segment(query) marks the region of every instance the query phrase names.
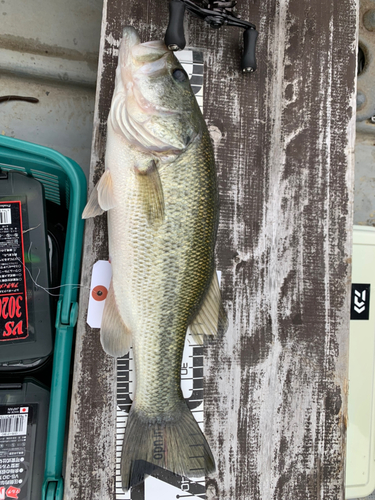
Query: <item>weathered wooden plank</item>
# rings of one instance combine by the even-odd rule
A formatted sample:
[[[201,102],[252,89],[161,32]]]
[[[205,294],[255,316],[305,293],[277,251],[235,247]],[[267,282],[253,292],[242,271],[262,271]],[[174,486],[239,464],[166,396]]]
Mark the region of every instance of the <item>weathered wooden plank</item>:
[[[228,332],[206,347],[205,409],[206,432],[217,460],[218,471],[215,477],[219,499],[344,499],[344,476],[347,354],[352,211],[356,29],[356,0],[329,2],[322,0],[265,0],[261,2],[239,3],[241,14],[259,27],[258,72],[245,76],[238,71],[240,32],[230,27],[215,32],[193,18],[188,19],[189,44],[205,50],[205,116],[214,137],[220,189],[221,215],[217,246],[218,269],[222,270],[222,288],[230,325]],[[114,362],[101,351],[97,331],[91,331],[85,323],[89,290],[83,288],[78,329],[65,498],[114,498]],[[95,183],[102,172],[105,147],[105,124],[112,94],[117,44],[124,24],[136,26],[143,40],[162,38],[167,24],[167,2],[105,0],[91,171],[91,179]],[[92,264],[98,259],[107,257],[105,216],[87,223],[82,281],[88,287]]]
[[[211,65],[209,71],[221,71],[221,78],[205,77],[211,83],[207,93],[207,121],[218,126],[225,138],[217,151],[222,207],[218,249],[219,267],[223,272],[223,288],[233,327],[224,338],[207,349],[210,366],[206,389],[209,434],[219,460],[219,498],[306,499],[343,497],[344,436],[345,432],[345,387],[348,324],[347,288],[350,270],[348,266],[351,216],[351,182],[353,137],[348,138],[348,123],[353,133],[356,12],[354,3],[297,2],[262,2],[259,13],[261,37],[259,47],[259,70],[250,83],[235,75],[238,59],[235,51],[222,51],[219,68]],[[214,53],[219,43],[212,40]],[[343,127],[337,125],[345,117]]]

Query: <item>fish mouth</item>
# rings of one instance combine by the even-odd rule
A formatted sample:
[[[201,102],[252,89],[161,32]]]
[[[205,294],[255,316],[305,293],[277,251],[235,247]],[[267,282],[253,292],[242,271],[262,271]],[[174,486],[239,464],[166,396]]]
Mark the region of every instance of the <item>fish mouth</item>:
[[[122,69],[121,73],[125,86],[131,78],[129,71],[137,73],[141,76],[155,76],[165,69],[168,58],[170,58],[172,53],[167,48],[163,41],[152,41],[141,43],[140,38],[136,30],[133,27],[129,26],[124,28],[119,50],[119,65]]]
[[[140,44],[140,38],[137,31],[134,27],[129,25],[124,27],[123,30],[122,36],[121,45],[126,45],[127,47],[131,47]]]

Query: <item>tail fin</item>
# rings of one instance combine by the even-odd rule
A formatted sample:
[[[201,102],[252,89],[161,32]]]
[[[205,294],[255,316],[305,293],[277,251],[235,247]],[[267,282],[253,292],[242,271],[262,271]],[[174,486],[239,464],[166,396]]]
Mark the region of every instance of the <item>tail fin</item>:
[[[142,482],[149,473],[157,466],[192,479],[204,476],[214,471],[215,467],[214,459],[208,444],[202,432],[184,400],[181,400],[173,414],[165,417],[148,418],[144,413],[132,407],[129,416],[125,433],[121,462],[121,468],[122,484],[124,491]]]

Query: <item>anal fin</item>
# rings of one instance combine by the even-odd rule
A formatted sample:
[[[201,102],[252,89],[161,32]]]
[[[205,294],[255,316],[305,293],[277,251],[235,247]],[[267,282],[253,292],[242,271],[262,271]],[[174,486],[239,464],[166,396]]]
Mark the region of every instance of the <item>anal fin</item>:
[[[103,349],[108,354],[114,357],[122,357],[129,351],[131,344],[131,333],[120,315],[116,302],[112,280],[108,292],[104,308],[100,334],[100,338]]]
[[[203,344],[206,337],[216,335],[219,329],[219,328],[225,330],[227,326],[227,318],[222,303],[220,289],[216,269],[214,271],[210,285],[200,309],[194,318],[189,327],[195,341],[199,344]]]

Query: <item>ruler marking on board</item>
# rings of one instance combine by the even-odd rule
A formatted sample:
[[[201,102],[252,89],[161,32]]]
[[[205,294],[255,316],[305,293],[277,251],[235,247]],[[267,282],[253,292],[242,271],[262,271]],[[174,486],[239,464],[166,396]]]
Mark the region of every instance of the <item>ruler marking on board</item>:
[[[163,483],[171,485],[174,480],[168,479],[169,471],[165,471],[165,478],[162,473],[163,480],[151,477],[153,488],[142,487],[133,497],[131,491],[123,493],[120,472],[121,453],[128,414],[133,398],[134,362],[131,349],[127,356],[117,359],[117,410],[116,433],[116,500],[141,500],[161,500],[156,488],[159,483],[161,488]],[[198,373],[193,370],[203,370],[203,355],[202,346],[194,343],[192,337],[189,333],[186,338],[183,362],[183,367],[181,371],[181,385],[186,401],[198,424],[203,429],[204,418],[203,409],[203,390],[201,386],[203,378],[203,372]],[[203,53],[192,50],[184,50],[176,54],[190,78],[191,86],[202,112],[203,112]],[[180,486],[171,487],[176,492],[162,500],[174,500],[178,498],[205,498],[205,477],[192,481],[181,477]],[[198,367],[194,365],[194,361],[200,358]],[[195,381],[199,381],[199,387],[195,387]],[[171,475],[176,478],[180,476]],[[185,489],[191,487],[189,491]]]

